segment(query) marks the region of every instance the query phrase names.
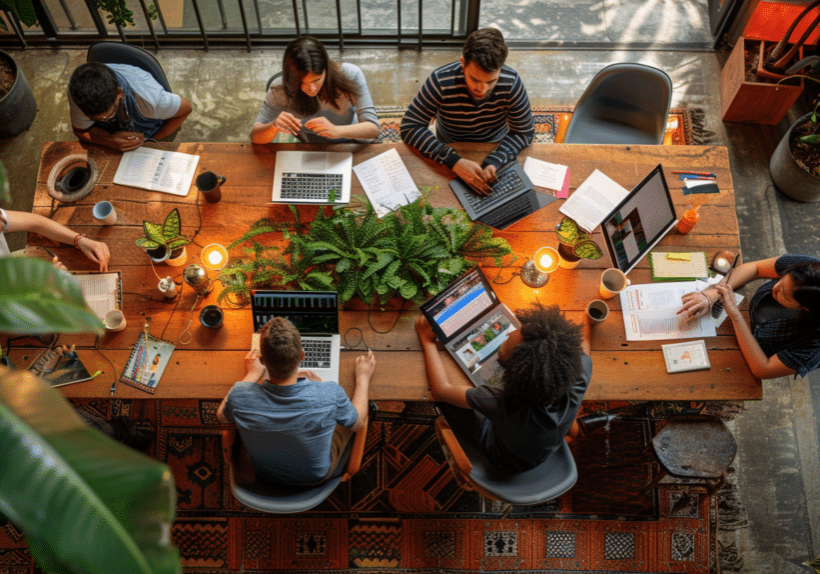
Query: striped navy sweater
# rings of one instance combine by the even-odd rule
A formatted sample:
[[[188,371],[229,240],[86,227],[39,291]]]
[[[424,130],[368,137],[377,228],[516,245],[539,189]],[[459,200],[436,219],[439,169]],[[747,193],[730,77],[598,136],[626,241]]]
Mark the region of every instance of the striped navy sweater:
[[[469,94],[461,63],[458,61],[438,68],[433,72],[422,87],[407,111],[401,123],[401,137],[405,143],[416,148],[425,156],[452,169],[461,156],[446,144],[452,142],[500,142],[483,164],[493,165],[498,168],[515,159],[521,151],[531,143],[534,135],[534,122],[526,91],[518,73],[507,66],[503,66],[497,83],[488,97],[477,103]],[[429,128],[431,121],[436,117],[436,136]]]

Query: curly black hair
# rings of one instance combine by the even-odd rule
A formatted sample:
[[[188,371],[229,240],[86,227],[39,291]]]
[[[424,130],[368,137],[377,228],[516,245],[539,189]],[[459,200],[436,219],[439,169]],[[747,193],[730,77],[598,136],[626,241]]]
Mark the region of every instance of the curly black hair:
[[[535,302],[531,308],[518,310],[516,314],[521,324],[522,342],[516,346],[503,366],[504,398],[514,404],[549,405],[567,394],[582,373],[582,336],[580,326],[566,319],[557,305],[545,307]]]
[[[68,85],[68,91],[72,99],[79,109],[88,117],[95,116],[105,113],[113,107],[117,98],[119,86],[116,76],[111,68],[99,62],[88,62],[80,66],[73,72]]]

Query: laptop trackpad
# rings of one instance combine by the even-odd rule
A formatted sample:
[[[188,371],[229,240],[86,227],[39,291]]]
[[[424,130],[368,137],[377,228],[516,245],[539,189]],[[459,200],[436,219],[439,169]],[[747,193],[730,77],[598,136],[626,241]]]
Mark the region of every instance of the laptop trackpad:
[[[315,152],[310,154],[303,154],[301,158],[301,169],[312,171],[325,171],[331,164],[329,155],[325,152]]]

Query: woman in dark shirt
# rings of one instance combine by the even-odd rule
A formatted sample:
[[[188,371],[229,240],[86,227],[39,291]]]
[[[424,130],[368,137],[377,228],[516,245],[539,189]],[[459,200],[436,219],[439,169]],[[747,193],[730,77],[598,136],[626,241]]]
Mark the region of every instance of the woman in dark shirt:
[[[792,375],[804,376],[809,372],[820,367],[820,268],[820,259],[799,255],[784,255],[780,257],[742,264],[734,269],[727,283],[712,286],[701,292],[689,293],[683,297],[683,306],[679,312],[683,316],[682,323],[707,314],[714,303],[722,299],[728,316],[732,321],[741,350],[753,374],[760,379]],[[736,305],[733,290],[759,278],[772,279],[760,287],[750,301],[749,311],[751,325],[747,324]]]

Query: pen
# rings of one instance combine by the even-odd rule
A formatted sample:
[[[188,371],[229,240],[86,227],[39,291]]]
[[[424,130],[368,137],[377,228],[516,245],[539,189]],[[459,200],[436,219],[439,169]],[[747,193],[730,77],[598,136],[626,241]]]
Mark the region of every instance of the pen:
[[[728,284],[728,281],[738,261],[739,257],[738,255],[735,255],[734,260],[730,269],[726,274],[722,280],[721,279],[720,283]]]
[[[670,173],[677,174],[686,174],[697,175],[715,177],[717,176],[713,173],[708,172],[686,171],[673,171]]]
[[[716,181],[716,177],[714,176],[703,175],[685,174],[679,174],[679,180],[684,181],[688,179]]]
[[[47,252],[52,258],[56,257],[56,255],[50,250],[46,247],[45,246],[41,246],[41,248]]]

